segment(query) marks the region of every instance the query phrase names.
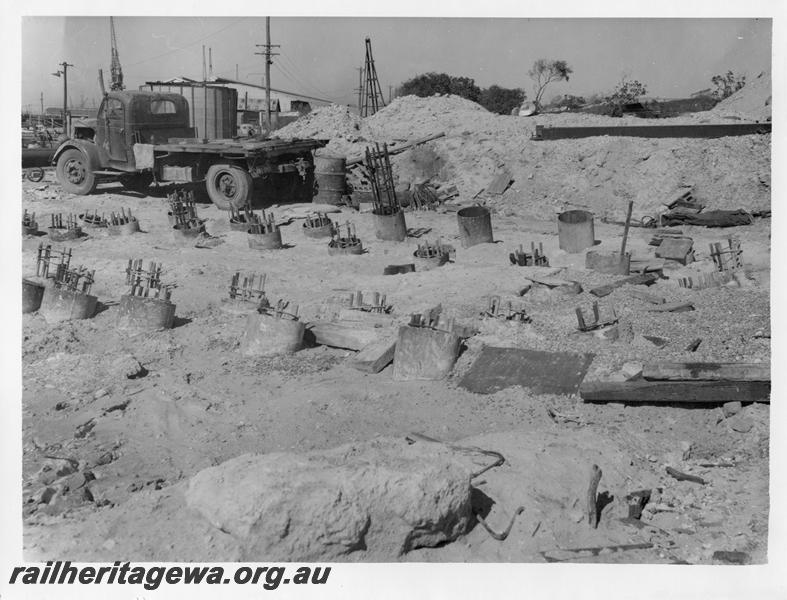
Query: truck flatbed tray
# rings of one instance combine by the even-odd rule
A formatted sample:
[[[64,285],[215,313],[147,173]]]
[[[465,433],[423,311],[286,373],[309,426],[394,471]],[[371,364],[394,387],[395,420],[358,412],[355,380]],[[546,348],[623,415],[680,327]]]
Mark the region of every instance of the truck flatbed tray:
[[[326,146],[329,140],[301,139],[284,140],[280,139],[264,140],[211,140],[204,142],[198,139],[170,138],[167,144],[156,144],[153,151],[174,152],[209,153],[248,155],[263,154],[270,156],[311,151]]]

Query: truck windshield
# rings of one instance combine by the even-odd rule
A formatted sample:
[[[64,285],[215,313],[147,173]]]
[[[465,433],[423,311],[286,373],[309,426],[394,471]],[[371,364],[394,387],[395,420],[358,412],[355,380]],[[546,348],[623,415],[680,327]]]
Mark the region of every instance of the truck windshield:
[[[162,114],[175,114],[177,111],[176,106],[174,102],[169,100],[151,100],[150,107],[150,113],[155,115]]]

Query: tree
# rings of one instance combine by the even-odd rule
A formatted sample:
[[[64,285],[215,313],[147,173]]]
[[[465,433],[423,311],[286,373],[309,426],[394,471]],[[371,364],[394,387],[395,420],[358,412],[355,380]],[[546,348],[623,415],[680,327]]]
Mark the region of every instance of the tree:
[[[614,90],[606,99],[606,103],[610,109],[612,116],[621,116],[623,105],[636,102],[638,101],[640,97],[647,94],[647,89],[645,85],[637,80],[629,80],[624,77]]]
[[[574,72],[568,65],[566,61],[558,60],[554,60],[550,61],[542,58],[535,61],[531,69],[528,74],[534,83],[534,88],[535,92],[534,103],[537,110],[541,109],[541,100],[547,85],[555,81],[569,80],[569,75]]]
[[[421,97],[426,97],[438,94],[454,94],[468,99],[475,102],[479,100],[482,90],[477,86],[472,78],[462,77],[456,77],[443,73],[430,72],[415,77],[402,83],[400,90],[400,95],[415,95]]]
[[[716,89],[712,92],[712,96],[717,100],[723,100],[744,87],[745,83],[745,75],[739,76],[735,75],[732,71],[728,71],[725,75],[715,75],[711,80],[712,84],[716,86]]]
[[[499,114],[509,115],[513,109],[521,106],[526,98],[526,93],[520,88],[511,89],[493,85],[488,88],[483,89],[480,96],[479,103],[485,108],[491,112]]]

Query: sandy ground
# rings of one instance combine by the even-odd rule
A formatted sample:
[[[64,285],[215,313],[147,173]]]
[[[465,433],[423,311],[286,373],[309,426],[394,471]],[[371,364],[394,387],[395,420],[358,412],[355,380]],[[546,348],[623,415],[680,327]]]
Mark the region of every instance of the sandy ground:
[[[233,540],[183,508],[184,483],[199,470],[247,452],[302,451],[416,431],[441,440],[498,450],[507,463],[489,472],[479,489],[494,502],[486,521],[502,531],[518,505],[526,507],[506,541],[495,541],[479,525],[454,544],[417,550],[402,557],[378,556],[371,550],[350,555],[348,560],[541,562],[547,560],[709,564],[718,550],[744,552],[751,563],[767,560],[769,406],[753,404],[726,418],[720,408],[586,404],[576,397],[537,395],[519,386],[488,395],[472,394],[457,385],[484,344],[595,354],[588,378],[611,378],[627,362],[652,360],[769,361],[770,220],[726,230],[684,228],[695,240],[698,262],[690,268],[671,268],[651,290],[671,300],[693,300],[695,312],[648,314],[646,304],[620,289],[602,300],[602,306],[616,306],[624,334],[614,343],[576,334],[575,306],[589,307],[592,296],[518,295],[525,282],[507,257],[519,243],[542,242],[552,265],[587,289],[615,278],[584,270],[584,255],[560,251],[553,214],[538,219],[520,213],[514,203],[492,215],[496,243],[461,249],[454,211],[407,213],[408,227],[427,227],[457,248],[455,260],[434,272],[382,276],[385,265],[409,262],[417,240],[395,243],[375,240],[372,216],[343,208],[340,220],[353,220],[368,252],[358,257],[329,257],[325,242],[304,237],[299,219],[281,229],[286,249],[260,252],[248,249],[245,233],[230,231],[226,215],[208,203],[197,206],[209,233],[223,242],[211,249],[197,248],[175,241],[166,220],[166,195],[160,191],[145,197],[108,185],[89,198],[64,194],[49,174],[43,184],[23,183],[23,207],[38,213],[133,210],[144,232],[125,238],[111,238],[101,229],[74,243],[72,264],[97,269],[94,289],[102,310],[92,319],[49,326],[38,313],[23,316],[23,495],[25,556],[30,559],[229,560],[238,553]],[[317,346],[287,357],[254,359],[237,352],[246,317],[222,309],[233,272],[266,273],[268,296],[298,303],[305,321],[324,313],[326,301],[359,289],[385,293],[398,316],[439,304],[462,323],[478,326],[448,380],[436,382],[393,382],[390,366],[377,375],[365,375],[346,364],[353,352]],[[124,269],[131,258],[163,262],[167,281],[175,281],[176,325],[167,331],[132,336],[115,330],[118,300],[126,291]],[[707,245],[733,234],[741,239],[748,276],[743,285],[698,291],[679,288],[674,278],[695,269],[710,271]],[[91,472],[90,494],[70,493],[45,505],[40,497],[64,459],[78,461],[78,473]],[[600,488],[615,498],[603,512],[599,528],[591,531],[581,519],[589,469],[594,462],[605,471]],[[531,324],[486,322],[477,318],[491,293],[522,304],[533,319]],[[660,489],[638,527],[619,521],[626,516],[626,493],[647,487]],[[623,227],[596,222],[597,250],[617,249]],[[652,257],[651,231],[633,227],[629,246],[636,257]],[[652,543],[647,549],[555,554],[558,549]],[[35,274],[35,251],[44,236],[23,239],[23,273]],[[664,471],[667,464],[707,479],[707,485],[672,480]],[[145,370],[130,380],[118,366],[134,357]],[[643,333],[670,340],[662,349],[642,340]],[[698,336],[704,340],[695,353],[683,349]],[[548,407],[573,419],[550,419]],[[287,207],[272,207],[283,218]]]

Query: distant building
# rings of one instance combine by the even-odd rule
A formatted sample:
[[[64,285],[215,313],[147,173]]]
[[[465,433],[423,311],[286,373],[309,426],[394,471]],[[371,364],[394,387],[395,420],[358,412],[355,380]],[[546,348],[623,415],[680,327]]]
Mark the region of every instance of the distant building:
[[[187,88],[207,86],[234,89],[237,93],[237,125],[239,129],[244,125],[255,125],[261,128],[266,120],[265,99],[266,93],[265,86],[218,77],[214,77],[204,82],[184,77],[178,77],[161,81],[147,81],[140,89],[177,92],[187,97]],[[330,100],[305,95],[278,89],[271,87],[270,104],[272,126],[274,130],[284,126],[317,107],[331,104]]]

